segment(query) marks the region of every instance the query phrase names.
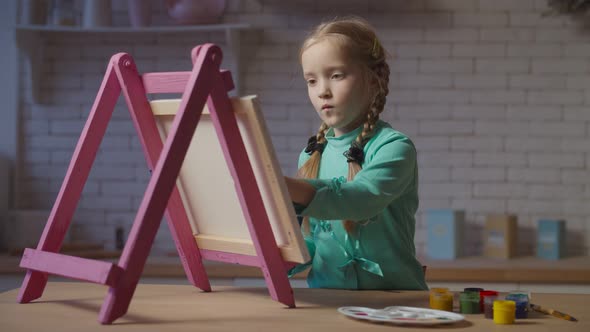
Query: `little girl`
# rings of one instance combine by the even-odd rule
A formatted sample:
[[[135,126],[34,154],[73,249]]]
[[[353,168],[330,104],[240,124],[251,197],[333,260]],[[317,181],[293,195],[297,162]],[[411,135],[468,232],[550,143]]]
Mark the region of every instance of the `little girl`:
[[[421,264],[416,260],[414,243],[415,221],[414,216],[418,206],[418,179],[415,147],[409,138],[378,118],[384,108],[388,92],[389,68],[385,60],[385,52],[369,23],[359,18],[346,18],[319,25],[303,43],[300,53],[300,59],[311,102],[323,122],[316,135],[312,136],[299,159],[299,179],[286,177],[287,186],[298,215],[303,216],[302,231],[312,258],[310,262],[295,267],[290,274],[294,274],[312,266],[307,279],[309,286],[315,288],[372,289],[427,289]]]

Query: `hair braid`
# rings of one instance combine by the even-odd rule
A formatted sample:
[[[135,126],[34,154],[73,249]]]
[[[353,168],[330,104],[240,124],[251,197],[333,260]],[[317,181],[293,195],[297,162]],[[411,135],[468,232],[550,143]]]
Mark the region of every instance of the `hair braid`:
[[[379,119],[379,115],[383,112],[386,101],[386,97],[389,91],[388,87],[390,70],[382,54],[381,59],[377,59],[377,62],[372,69],[372,75],[376,82],[377,91],[367,113],[367,118],[363,126],[363,129],[355,140],[356,144],[361,147],[364,148],[365,143],[371,138],[374,133],[376,124]],[[347,180],[349,181],[353,180],[357,173],[363,168],[356,160],[348,163],[349,167]],[[350,220],[343,220],[343,226],[350,235],[355,230],[356,224]]]
[[[317,178],[319,171],[320,162],[321,158],[321,150],[315,150],[311,155],[309,159],[304,163],[298,171],[297,176],[301,178]],[[316,134],[316,139],[319,144],[324,144],[326,140],[325,136],[327,131],[329,130],[329,126],[326,123],[322,122]],[[308,217],[303,217],[302,228],[305,233],[309,234],[310,226]]]

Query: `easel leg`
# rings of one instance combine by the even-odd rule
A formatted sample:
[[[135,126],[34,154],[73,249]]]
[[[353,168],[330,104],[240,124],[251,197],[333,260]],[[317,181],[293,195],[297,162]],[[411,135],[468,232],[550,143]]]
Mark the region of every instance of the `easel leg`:
[[[150,169],[154,169],[163,148],[159,132],[146,95],[141,78],[131,57],[127,56],[119,60],[119,65],[116,69],[120,79],[123,83],[122,91],[125,98],[143,148],[147,163]],[[175,185],[170,197],[166,211],[166,220],[189,282],[204,291],[211,291],[211,287],[203,265],[201,256],[192,231],[179,191]]]
[[[260,259],[261,268],[271,296],[275,300],[291,307],[295,307],[293,292],[284,266],[284,262],[275,240],[256,180],[247,155],[230,101],[226,93],[220,76],[214,76],[211,83],[213,87],[208,103],[209,110],[215,110],[210,112],[231,174],[236,181],[237,192],[257,254]]]
[[[100,323],[110,323],[126,313],[153,242],[171,194],[176,186],[176,181],[184,159],[178,157],[186,154],[201,114],[192,110],[201,110],[206,101],[208,91],[200,90],[188,96],[183,96],[184,106],[180,113],[175,116],[170,133],[161,152],[150,180],[120,260],[119,265],[125,272],[116,287],[111,287],[101,309],[99,319]],[[199,82],[207,79],[210,68],[200,65],[194,69],[188,84],[200,86]],[[128,76],[121,74],[121,68],[117,67],[118,74],[122,77]],[[121,59],[123,63],[128,63],[134,68],[133,64]],[[153,146],[151,143],[143,146]]]
[[[20,289],[17,299],[18,303],[27,303],[41,297],[48,280],[48,276],[47,273],[40,272],[36,271],[28,270],[26,274]]]
[[[161,168],[160,172],[154,174],[151,179],[138,212],[118,265],[124,270],[123,274],[117,285],[109,288],[109,291],[101,308],[99,316],[99,321],[104,324],[109,324],[126,313],[140,277],[141,273],[146,262],[161,220],[167,202],[160,197],[169,197],[163,192],[161,196],[157,196],[153,193],[160,192],[157,187],[162,187],[162,181],[167,179],[160,178]]]
[[[194,286],[206,292],[211,292],[211,286],[203,264],[199,248],[192,234],[193,232],[190,226],[180,194],[176,186],[170,198],[167,209],[166,216],[167,223],[174,240],[179,256],[188,279]]]
[[[106,130],[120,92],[120,87],[111,61],[104,77],[101,87],[72,157],[65,178],[38,245],[36,249],[51,252],[58,252],[62,245],[76,207],[82,192],[101,142]],[[28,270],[17,298],[18,302],[25,303],[39,298],[42,294],[47,283],[48,278],[46,273]]]
[[[271,271],[267,268],[262,268],[263,274],[270,293],[272,299],[279,302],[284,304],[289,307],[292,308],[296,307],[292,288],[288,279],[286,271],[283,269],[276,269]]]

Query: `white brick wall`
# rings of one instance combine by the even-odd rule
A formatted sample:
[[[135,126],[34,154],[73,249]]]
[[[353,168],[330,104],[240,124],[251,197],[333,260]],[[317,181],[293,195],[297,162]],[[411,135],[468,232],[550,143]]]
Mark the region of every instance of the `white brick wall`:
[[[224,19],[229,22],[247,22],[257,28],[243,35],[242,81],[244,93],[259,94],[274,146],[285,174],[294,174],[298,153],[319,124],[308,100],[297,60],[298,46],[308,28],[327,18],[342,14],[357,14],[367,17],[377,28],[383,44],[391,53],[391,92],[383,118],[413,137],[419,152],[421,208],[418,215],[416,242],[419,253],[424,251],[425,231],[422,216],[424,209],[450,207],[467,211],[469,241],[464,242],[469,253],[481,253],[481,228],[487,213],[516,213],[520,219],[521,253],[533,253],[535,220],[544,217],[565,218],[568,222],[568,251],[573,254],[588,254],[590,245],[590,111],[590,34],[565,17],[540,17],[546,6],[544,0],[461,0],[365,1],[309,0],[288,1],[230,0]],[[223,42],[223,33],[133,34],[115,36],[64,33],[45,35],[46,51],[41,89],[45,104],[35,105],[26,98],[21,101],[21,147],[16,208],[23,210],[45,210],[50,208],[58,191],[74,146],[94,98],[110,55],[122,51],[130,52],[135,58],[141,71],[186,70],[190,64],[188,54],[191,47],[205,41]],[[72,235],[78,239],[97,241],[113,248],[115,227],[123,227],[128,231],[149,176],[140,147],[125,107],[120,100],[75,217]],[[173,250],[174,246],[163,223],[154,248],[158,253]],[[126,6],[115,5],[115,24],[126,25]],[[166,21],[160,2],[155,2],[154,23]],[[24,81],[21,86],[30,90],[30,83]]]

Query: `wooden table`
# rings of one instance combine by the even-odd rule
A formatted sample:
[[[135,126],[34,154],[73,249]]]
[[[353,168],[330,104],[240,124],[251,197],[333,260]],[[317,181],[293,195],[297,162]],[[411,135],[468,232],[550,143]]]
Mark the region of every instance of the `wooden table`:
[[[204,293],[191,286],[139,284],[127,314],[116,321],[112,327],[100,325],[97,321],[99,309],[107,290],[105,286],[74,282],[49,282],[42,298],[30,304],[16,304],[17,289],[0,294],[0,325],[2,331],[84,331],[204,331],[281,331],[323,331],[388,331],[399,330],[432,332],[433,328],[422,328],[375,324],[347,318],[336,311],[337,307],[351,305],[378,308],[394,305],[428,307],[428,293],[420,291],[354,291],[294,288],[297,309],[289,309],[270,299],[266,288],[215,287],[212,293]],[[486,331],[590,331],[590,295],[564,294],[533,294],[533,302],[563,311],[577,318],[579,322],[571,322],[536,313],[509,326],[495,325],[492,320],[483,318],[483,314],[466,315],[466,321],[437,328],[437,330]]]

